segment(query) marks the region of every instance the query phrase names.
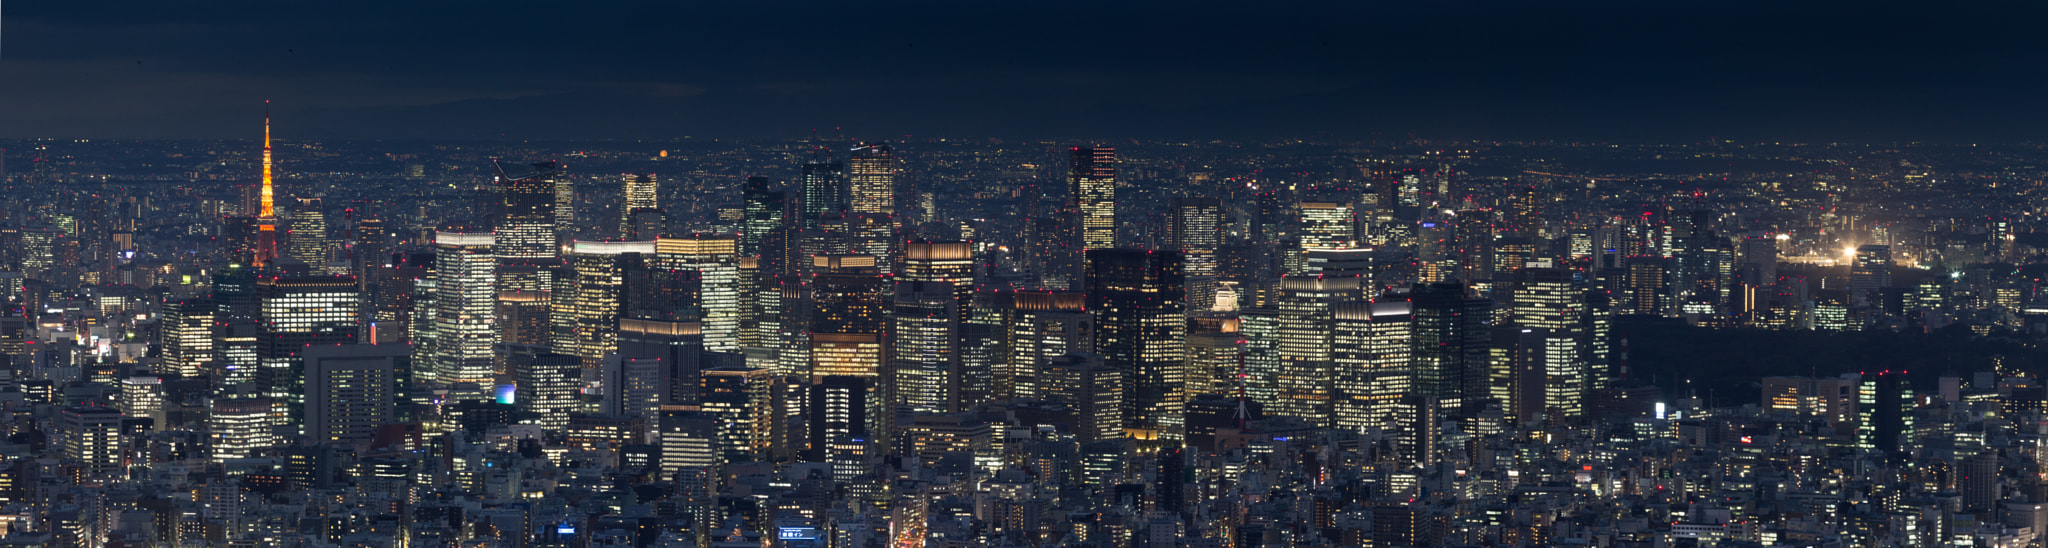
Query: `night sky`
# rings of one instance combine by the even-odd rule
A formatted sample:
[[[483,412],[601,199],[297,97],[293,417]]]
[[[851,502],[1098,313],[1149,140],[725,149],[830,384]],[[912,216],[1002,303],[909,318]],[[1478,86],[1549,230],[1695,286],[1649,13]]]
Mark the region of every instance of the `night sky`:
[[[1712,137],[1744,140],[2016,142],[2048,140],[2048,7],[2039,2],[1922,3],[1655,2],[1074,2],[262,2],[15,0],[0,15],[0,137],[249,137],[264,99],[274,100],[280,138],[570,139],[767,138],[823,133],[861,137],[1021,137],[1259,139],[1281,137],[1401,140],[1408,137],[1698,143]]]

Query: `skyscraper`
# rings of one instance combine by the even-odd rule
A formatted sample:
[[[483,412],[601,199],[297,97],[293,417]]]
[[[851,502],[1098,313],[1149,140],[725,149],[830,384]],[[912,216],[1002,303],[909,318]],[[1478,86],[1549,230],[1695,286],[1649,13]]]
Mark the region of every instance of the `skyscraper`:
[[[763,260],[764,272],[779,273],[785,265],[783,251],[768,249],[773,234],[784,227],[787,201],[785,192],[769,190],[769,180],[765,177],[747,177],[742,190],[744,205],[740,230],[740,255],[759,257]]]
[[[1326,202],[1302,202],[1300,206],[1300,246],[1302,250],[1341,250],[1359,247],[1357,216],[1351,204]]]
[[[624,200],[620,211],[621,221],[620,233],[623,238],[632,239],[636,226],[636,215],[651,212],[658,216],[660,208],[658,197],[659,191],[658,178],[653,174],[627,174],[623,176],[622,192]]]
[[[1396,424],[1403,398],[1413,393],[1415,379],[1412,356],[1414,319],[1410,303],[1397,301],[1378,303],[1363,301],[1350,301],[1331,305],[1333,374],[1331,426],[1341,430],[1363,432]]]
[[[1530,407],[1550,413],[1552,418],[1581,418],[1586,412],[1585,401],[1588,391],[1595,388],[1586,353],[1589,335],[1585,318],[1587,311],[1584,292],[1574,284],[1570,271],[1552,268],[1524,268],[1516,272],[1510,316],[1514,326],[1533,330],[1540,343],[1543,405]]]
[[[356,282],[349,277],[266,275],[257,279],[256,292],[261,304],[258,323],[261,327],[259,349],[260,368],[255,378],[276,405],[284,407],[279,415],[297,415],[304,400],[304,388],[302,351],[311,346],[347,345],[356,343],[360,321],[360,296]]]
[[[879,377],[885,357],[885,338],[889,321],[889,304],[893,294],[893,284],[874,270],[874,257],[853,255],[815,257],[816,266],[822,272],[812,277],[810,291],[810,370],[813,378],[832,375]]]
[[[972,308],[976,281],[975,276],[976,266],[971,243],[962,241],[912,241],[907,244],[903,271],[900,277],[905,281],[944,282],[951,285],[959,311],[964,319]]]
[[[767,452],[774,417],[771,411],[771,377],[766,369],[735,367],[720,367],[703,371],[701,379],[702,410],[716,415],[719,426],[719,448],[728,462],[741,462],[755,459]]]
[[[400,397],[396,388],[400,371],[408,368],[409,350],[403,345],[342,344],[311,347],[306,350],[305,434],[317,443],[360,443],[370,441],[382,426],[396,422],[395,408]]]
[[[993,392],[995,397],[1002,400],[1035,398],[1039,396],[1040,377],[1056,358],[1075,353],[1094,353],[1096,347],[1095,316],[1086,310],[1087,295],[1080,292],[1048,292],[1030,291],[1014,293],[1012,317],[1006,323],[1008,345],[1010,353],[993,372]]]
[[[697,271],[701,278],[701,304],[704,341],[707,350],[718,352],[739,352],[740,294],[743,290],[740,283],[738,264],[739,239],[730,235],[691,234],[687,236],[660,239],[655,242],[655,253],[650,266],[660,269]]]
[[[1849,285],[1853,306],[1869,308],[1882,306],[1883,290],[1892,284],[1891,273],[1892,261],[1890,245],[1869,244],[1856,248],[1853,253]]]
[[[1184,268],[1181,253],[1123,249],[1091,249],[1087,250],[1089,307],[1097,317],[1096,352],[1102,355],[1105,364],[1122,372],[1127,380],[1125,398],[1125,435],[1142,439],[1181,440],[1185,399],[1184,342],[1185,333]]]
[[[111,408],[85,405],[73,405],[58,411],[56,445],[64,459],[74,465],[75,482],[92,483],[120,480],[122,475],[121,426],[122,413]]]
[[[1483,298],[1467,298],[1464,284],[1452,282],[1416,285],[1411,295],[1413,323],[1413,393],[1435,399],[1446,412],[1477,412],[1477,406],[1490,396],[1488,389],[1489,350],[1491,346],[1491,300]]]
[[[204,299],[189,299],[165,304],[160,324],[163,365],[166,371],[182,377],[199,377],[203,363],[214,360],[214,351],[212,334],[217,307],[212,301]]]
[[[845,176],[845,165],[835,162],[815,162],[803,165],[801,177],[801,211],[802,227],[812,227],[824,214],[840,212],[847,209],[845,203],[847,190]]]
[[[495,240],[497,255],[508,259],[549,258],[558,256],[557,240],[560,228],[555,217],[557,202],[557,180],[566,180],[561,167],[552,161],[531,164],[531,172],[517,177],[508,176],[501,166],[494,165],[497,169],[496,183],[500,191],[499,217],[496,221]]]
[[[1068,209],[1078,212],[1082,246],[1087,249],[1112,248],[1116,246],[1117,227],[1115,219],[1117,175],[1115,150],[1109,147],[1073,147],[1071,151],[1071,162],[1068,183]]]
[[[1277,398],[1268,408],[1269,414],[1298,416],[1314,425],[1327,427],[1332,424],[1333,391],[1337,367],[1334,361],[1332,337],[1335,329],[1332,307],[1337,303],[1362,300],[1367,296],[1362,278],[1357,277],[1289,276],[1283,279],[1278,305],[1279,318],[1277,351],[1281,361],[1276,384]]]
[[[291,212],[290,227],[287,238],[289,246],[288,256],[292,259],[310,266],[317,270],[325,266],[331,244],[322,200],[318,198],[301,198]]]
[[[851,158],[848,165],[851,178],[851,198],[850,211],[857,213],[872,213],[893,214],[896,208],[894,201],[896,161],[890,145],[878,143],[865,143],[852,149]]]
[[[436,381],[450,387],[449,402],[489,400],[493,383],[493,346],[499,342],[495,272],[496,260],[492,254],[493,234],[440,232],[435,237],[437,246],[434,326],[435,334],[434,363]]]
[[[574,327],[570,353],[579,356],[587,369],[599,369],[604,355],[617,351],[619,322],[625,313],[628,272],[645,267],[645,258],[655,254],[656,242],[594,242],[578,241],[573,243],[573,280],[567,321]]]
[[[958,410],[961,357],[960,349],[962,320],[952,283],[933,281],[909,281],[896,285],[892,314],[894,325],[888,380],[892,409],[926,413],[944,413]]]

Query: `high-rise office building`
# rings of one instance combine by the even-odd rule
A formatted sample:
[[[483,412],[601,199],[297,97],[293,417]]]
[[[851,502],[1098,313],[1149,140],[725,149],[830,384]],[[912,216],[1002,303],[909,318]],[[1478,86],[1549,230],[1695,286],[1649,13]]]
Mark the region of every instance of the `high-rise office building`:
[[[1185,398],[1184,342],[1185,336],[1184,269],[1181,253],[1123,249],[1088,249],[1088,302],[1096,317],[1096,353],[1103,355],[1103,362],[1123,373],[1128,381],[1124,399],[1126,435],[1142,439],[1181,439]]]
[[[1875,308],[1882,305],[1883,290],[1892,284],[1891,270],[1892,266],[1891,246],[1871,244],[1858,247],[1853,252],[1849,285],[1853,306],[1865,308]]]
[[[304,388],[302,351],[313,346],[351,345],[357,342],[360,319],[360,295],[355,280],[346,277],[265,275],[257,279],[256,288],[260,304],[258,323],[261,327],[259,350],[260,367],[255,379],[273,403],[282,407],[280,416],[297,415],[304,402]]]
[[[1038,398],[1039,377],[1055,358],[1074,353],[1093,353],[1095,349],[1095,316],[1086,310],[1087,295],[1080,292],[1027,291],[1011,294],[1011,316],[1005,323],[1008,356],[995,365],[992,382],[993,397],[1000,400]]]
[[[567,320],[572,327],[573,338],[568,352],[582,358],[587,369],[600,368],[604,356],[617,351],[619,321],[625,314],[628,272],[645,267],[645,258],[655,254],[656,242],[594,242],[578,241],[573,244],[572,265],[574,272]],[[558,307],[556,316],[563,315]]]
[[[1297,416],[1315,425],[1328,427],[1332,424],[1333,389],[1337,367],[1334,361],[1332,337],[1335,329],[1332,308],[1337,303],[1362,300],[1368,296],[1363,280],[1357,277],[1289,276],[1282,280],[1281,293],[1278,299],[1277,353],[1281,360],[1276,380],[1277,398],[1266,408],[1270,414]]]
[[[807,433],[810,439],[807,458],[812,461],[832,463],[834,481],[847,482],[868,472],[863,462],[871,452],[868,448],[873,439],[871,435],[873,423],[881,412],[874,390],[874,378],[849,376],[827,376],[818,379],[810,388]]]
[[[1589,340],[1585,292],[1574,283],[1571,271],[1552,268],[1525,268],[1516,272],[1510,314],[1511,322],[1518,327],[1535,330],[1540,342],[1543,405],[1531,407],[1550,413],[1552,418],[1575,418],[1584,416],[1586,409],[1585,400],[1589,390],[1593,389],[1593,373],[1588,364],[1587,348]]]
[[[581,359],[576,356],[551,352],[542,347],[527,346],[534,351],[515,353],[507,358],[507,365],[512,371],[518,385],[513,404],[521,414],[530,417],[530,423],[539,425],[548,432],[559,432],[568,426],[570,413],[579,409],[580,391],[583,385],[583,369]]]
[[[739,352],[740,303],[742,289],[739,274],[739,239],[730,235],[693,234],[686,236],[660,239],[655,242],[655,251],[650,266],[659,269],[696,271],[701,278],[700,310],[706,348],[718,352]]]
[[[874,258],[866,256],[827,256],[815,258],[815,267],[821,271],[812,277],[809,292],[810,374],[815,378],[833,375],[879,377],[884,359],[890,302],[893,297],[893,284],[873,269]]]
[[[1237,318],[1199,317],[1193,320],[1187,335],[1186,358],[1189,398],[1211,395],[1235,398],[1243,393],[1243,337],[1239,331],[1241,323]]]
[[[200,376],[203,364],[214,359],[213,333],[217,307],[210,299],[188,299],[165,304],[162,309],[162,318],[160,324],[162,347],[162,363],[165,371],[183,377],[191,378]]]
[[[397,391],[400,373],[409,368],[410,350],[403,345],[342,344],[308,347],[304,355],[306,376],[305,409],[305,436],[317,443],[361,443],[370,441],[383,425],[396,423],[396,407],[401,396]]]
[[[553,161],[531,164],[531,172],[517,177],[507,175],[499,165],[495,181],[502,201],[496,207],[499,216],[496,220],[495,240],[497,256],[511,259],[534,258],[552,258],[558,256],[557,238],[563,225],[558,225],[556,219],[558,182],[568,180],[561,167]]]
[[[905,247],[904,268],[900,278],[905,281],[944,282],[952,285],[958,307],[964,319],[971,313],[976,285],[976,263],[972,248],[973,243],[962,241],[909,241]]]
[[[620,320],[619,347],[618,355],[623,357],[655,359],[660,362],[658,374],[673,381],[665,388],[661,403],[677,405],[698,405],[699,399],[697,379],[708,362],[701,322],[629,318]]]
[[[780,273],[786,265],[786,251],[781,249],[769,249],[771,244],[782,240],[775,234],[785,229],[785,216],[787,212],[787,196],[786,192],[769,190],[769,178],[756,176],[747,178],[742,189],[744,203],[740,229],[739,253],[743,256],[760,258],[763,262],[764,272]]]
[[[895,181],[896,163],[892,148],[888,144],[874,143],[865,143],[852,149],[851,158],[848,163],[851,197],[849,210],[856,213],[870,213],[893,214],[895,210]]]
[[[1314,250],[1342,250],[1360,247],[1357,214],[1351,204],[1327,202],[1303,202],[1299,205],[1300,217],[1299,226],[1300,248],[1305,251]]]
[[[328,226],[322,200],[318,198],[301,198],[290,213],[290,227],[286,237],[289,246],[287,256],[292,259],[318,269],[326,264],[332,242],[328,233]]]
[[[622,176],[622,193],[623,201],[621,212],[624,218],[630,220],[633,212],[659,209],[659,183],[656,175],[649,173],[627,174]],[[622,233],[629,231],[630,222],[622,229]]]
[[[1074,353],[1052,358],[1040,375],[1043,380],[1041,399],[1064,406],[1072,416],[1071,422],[1075,438],[1083,443],[1124,437],[1123,399],[1125,394],[1123,373],[1103,363],[1100,355],[1089,353]]]
[[[1116,155],[1114,149],[1109,147],[1075,147],[1070,150],[1070,170],[1068,178],[1068,209],[1077,212],[1082,246],[1086,249],[1115,248],[1117,226],[1115,219],[1117,184]]]
[[[212,401],[207,417],[208,439],[212,458],[217,462],[233,459],[254,457],[275,444],[272,422],[272,402],[267,398],[255,397],[251,398],[217,398]]]
[[[842,212],[847,209],[845,202],[847,193],[844,164],[835,162],[814,162],[803,165],[800,182],[802,227],[813,227],[825,214]]]
[[[771,406],[772,377],[766,369],[739,367],[719,367],[702,371],[700,390],[702,410],[716,415],[719,422],[719,449],[729,462],[743,462],[763,456],[769,448],[774,417]]]
[[[437,247],[434,325],[435,335],[432,364],[435,382],[450,387],[449,402],[490,400],[493,384],[493,346],[499,342],[495,272],[496,260],[492,253],[493,234],[440,232],[435,235]]]
[[[1397,422],[1403,398],[1414,392],[1413,346],[1414,320],[1410,303],[1398,301],[1385,302],[1349,301],[1331,305],[1331,363],[1333,367],[1331,427],[1341,430],[1364,432],[1392,426]]]
[[[893,333],[887,383],[891,409],[923,413],[944,413],[958,410],[961,360],[962,319],[952,284],[947,282],[908,281],[896,285],[893,306]]]
[[[63,458],[74,466],[74,481],[81,483],[95,483],[121,480],[126,476],[122,468],[121,433],[122,414],[114,409],[100,406],[72,405],[57,412],[57,436],[54,442]]]
[[[1490,299],[1468,297],[1464,284],[1450,282],[1416,285],[1411,294],[1413,324],[1413,392],[1436,400],[1446,412],[1471,414],[1489,397],[1488,382],[1492,303]]]

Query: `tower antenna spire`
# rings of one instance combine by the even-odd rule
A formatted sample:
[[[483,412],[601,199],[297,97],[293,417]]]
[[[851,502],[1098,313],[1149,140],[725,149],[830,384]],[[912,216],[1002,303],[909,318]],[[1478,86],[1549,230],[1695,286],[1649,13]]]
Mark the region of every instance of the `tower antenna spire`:
[[[274,218],[272,146],[270,126],[270,113],[269,109],[270,101],[266,99],[265,104],[264,129],[264,144],[262,160],[261,189],[261,205],[260,218]]]

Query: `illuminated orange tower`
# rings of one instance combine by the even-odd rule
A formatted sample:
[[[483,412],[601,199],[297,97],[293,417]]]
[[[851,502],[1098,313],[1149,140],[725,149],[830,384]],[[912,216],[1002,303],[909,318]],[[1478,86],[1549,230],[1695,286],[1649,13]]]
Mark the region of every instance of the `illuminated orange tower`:
[[[255,267],[260,268],[267,266],[277,258],[277,242],[276,219],[273,207],[273,187],[272,148],[270,130],[269,101],[266,100],[264,127],[264,143],[262,161],[261,211],[258,217],[258,230],[253,262]]]

